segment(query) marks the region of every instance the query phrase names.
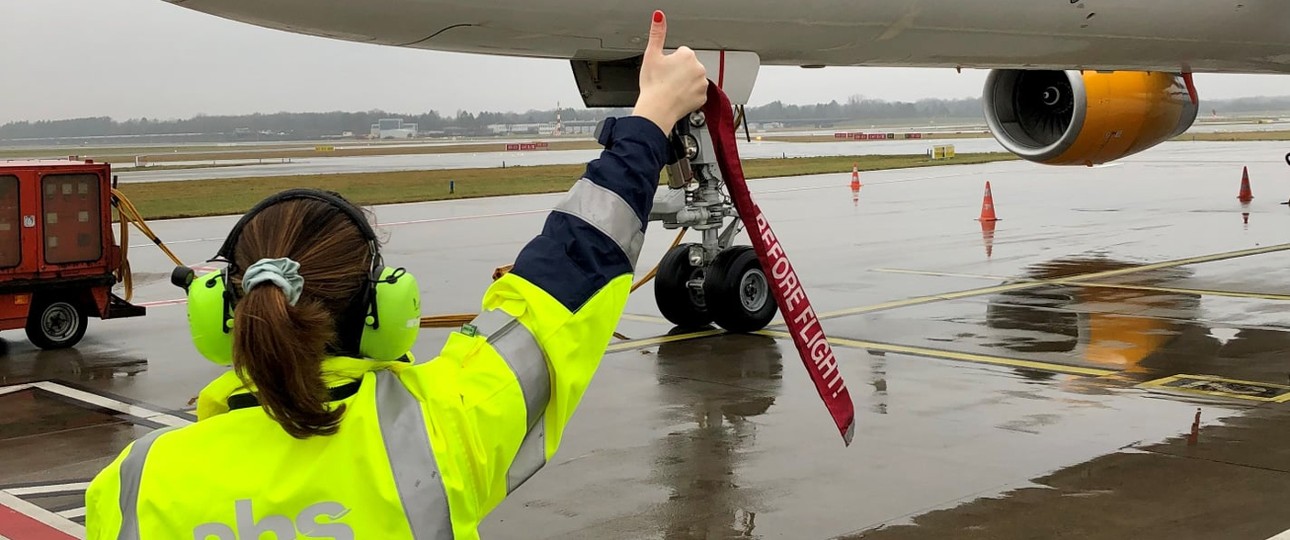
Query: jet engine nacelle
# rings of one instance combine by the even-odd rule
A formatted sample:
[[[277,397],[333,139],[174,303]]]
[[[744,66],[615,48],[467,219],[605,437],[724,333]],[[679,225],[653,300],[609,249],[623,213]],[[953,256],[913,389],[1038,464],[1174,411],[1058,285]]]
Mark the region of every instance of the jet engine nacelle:
[[[985,118],[994,136],[1007,150],[1026,160],[1051,165],[1096,165],[1116,160],[1148,149],[1189,129],[1197,117],[1198,105],[1193,85],[1182,75],[1157,72],[1115,72],[1019,70],[993,70],[987,78],[984,95]]]

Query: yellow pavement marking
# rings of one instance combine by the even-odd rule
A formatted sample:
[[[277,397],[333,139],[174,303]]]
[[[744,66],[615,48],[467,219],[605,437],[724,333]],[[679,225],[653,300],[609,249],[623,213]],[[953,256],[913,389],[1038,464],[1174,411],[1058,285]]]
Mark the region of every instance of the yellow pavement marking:
[[[1096,377],[1108,376],[1118,373],[1117,371],[1003,357],[883,343],[855,340],[843,338],[828,338],[831,344],[852,348],[856,348],[958,361],[1032,369],[1049,372]],[[725,334],[724,330],[715,329],[690,333],[627,341],[610,345],[607,352],[617,352],[648,347],[661,344],[693,340]],[[781,339],[791,339],[791,335],[785,332],[764,330],[755,333]]]
[[[936,277],[950,277],[976,279],[995,281],[1007,281],[1015,279],[1011,277],[981,274],[946,272],[925,270],[890,268],[875,268],[868,270],[873,272],[918,275]]]
[[[719,330],[715,329],[690,333],[633,340],[612,344],[607,348],[607,352],[617,352],[647,347],[667,343],[682,341],[686,341],[714,336],[726,333],[724,330]]]
[[[669,326],[673,326],[672,323],[661,317],[626,313],[620,318],[627,320],[650,323],[661,324]]]
[[[1111,375],[1118,372],[1111,370],[1075,366],[987,355],[957,352],[919,347],[855,340],[843,338],[829,338],[829,342],[833,345],[942,359],[1032,369],[1042,371],[1084,376],[1099,377]],[[775,331],[761,331],[760,334],[773,337],[791,339],[791,335],[785,332]]]
[[[1057,280],[1037,280],[911,298],[817,314],[817,318],[821,320],[930,303],[1032,288],[1059,282]],[[1083,282],[1188,265],[1227,260],[1290,250],[1290,243],[1193,257],[1133,267],[1091,273],[1061,278],[1061,282]]]
[[[878,311],[882,311],[923,304],[999,293],[1036,287],[1044,283],[1035,282],[1018,283],[932,295],[916,297],[905,299],[817,314],[818,319],[823,320]]]
[[[1197,394],[1269,403],[1284,403],[1290,401],[1290,386],[1286,386],[1261,382],[1237,380],[1205,375],[1194,375],[1180,374],[1139,384],[1138,388]],[[1281,391],[1278,395],[1271,397],[1252,396],[1233,391],[1195,388],[1183,386],[1174,386],[1170,384],[1181,381],[1193,381],[1222,384],[1251,386]]]
[[[1200,289],[1180,287],[1168,287],[1141,285],[1092,282],[1083,281],[1086,278],[1062,278],[1046,280],[1019,280],[1024,283],[1069,285],[1083,287],[1117,289],[1183,294],[1269,300],[1278,301],[1290,301],[1290,294],[1263,293],[1214,289]],[[891,273],[921,275],[941,277],[955,277],[985,279],[1005,281],[1014,279],[1005,277],[985,275],[884,268],[871,270],[883,273]]]
[[[1108,378],[1121,374],[1119,371],[981,354],[967,353],[922,347],[839,338],[829,338],[829,342],[836,346],[962,362],[1028,369],[1047,372],[1080,376]],[[1235,380],[1212,376],[1180,374],[1138,384],[1138,388],[1169,392],[1186,393],[1267,403],[1290,403],[1290,386],[1250,381]],[[715,329],[690,333],[628,341],[611,345],[607,352],[618,352],[668,343],[687,341],[725,334],[723,330]],[[1195,381],[1215,384],[1242,385],[1279,390],[1280,394],[1270,397],[1253,396],[1234,391],[1224,391],[1213,387],[1201,388],[1170,385],[1180,381]],[[763,330],[755,333],[775,338],[791,340],[789,332]]]

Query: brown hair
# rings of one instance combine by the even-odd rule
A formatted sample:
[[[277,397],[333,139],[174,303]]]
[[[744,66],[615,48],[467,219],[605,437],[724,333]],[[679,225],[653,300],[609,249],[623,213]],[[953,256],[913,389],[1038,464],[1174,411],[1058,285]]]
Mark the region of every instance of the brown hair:
[[[232,287],[238,296],[233,327],[233,365],[242,380],[255,384],[255,394],[267,413],[294,437],[302,439],[316,435],[331,435],[337,431],[344,408],[328,408],[328,391],[321,377],[321,362],[337,339],[336,324],[366,281],[372,258],[366,239],[349,216],[331,204],[309,199],[291,199],[265,208],[247,222],[234,249]],[[296,305],[292,306],[281,288],[266,282],[242,295],[242,271],[260,259],[287,257],[299,263],[305,287]]]

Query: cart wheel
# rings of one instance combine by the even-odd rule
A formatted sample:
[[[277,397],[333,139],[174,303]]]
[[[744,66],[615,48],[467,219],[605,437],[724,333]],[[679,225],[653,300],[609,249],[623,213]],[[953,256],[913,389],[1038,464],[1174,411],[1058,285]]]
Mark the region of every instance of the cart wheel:
[[[61,299],[37,299],[29,314],[26,329],[27,338],[39,348],[48,350],[69,348],[77,344],[83,337],[87,329],[88,315],[74,303]]]

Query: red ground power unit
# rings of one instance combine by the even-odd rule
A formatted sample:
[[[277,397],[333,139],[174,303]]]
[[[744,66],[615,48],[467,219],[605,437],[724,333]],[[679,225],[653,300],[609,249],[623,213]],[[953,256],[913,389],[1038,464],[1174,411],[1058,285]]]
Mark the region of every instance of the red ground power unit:
[[[28,339],[39,348],[54,349],[74,346],[84,336],[89,316],[105,319],[143,316],[146,309],[129,303],[112,293],[122,264],[121,249],[115,242],[112,230],[112,190],[110,164],[87,161],[0,161],[0,330],[25,329]]]

